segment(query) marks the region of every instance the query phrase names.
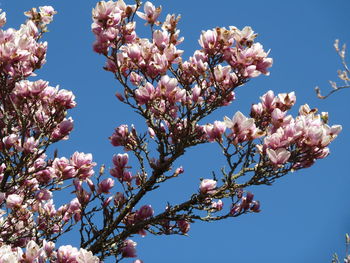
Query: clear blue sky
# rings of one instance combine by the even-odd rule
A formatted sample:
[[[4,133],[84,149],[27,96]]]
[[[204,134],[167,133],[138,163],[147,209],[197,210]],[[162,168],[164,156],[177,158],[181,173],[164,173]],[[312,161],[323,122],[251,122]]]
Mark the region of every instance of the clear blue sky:
[[[266,50],[270,49],[274,62],[270,76],[254,79],[237,92],[237,100],[230,106],[223,109],[208,120],[221,119],[225,115],[232,116],[238,109],[247,114],[252,103],[257,102],[260,96],[271,88],[277,93],[295,91],[297,95],[297,107],[307,102],[310,106],[329,112],[331,124],[343,124],[343,132],[331,146],[331,156],[316,163],[312,168],[303,170],[283,178],[271,187],[263,186],[251,189],[262,204],[262,213],[251,214],[217,223],[198,223],[191,226],[190,237],[154,237],[136,238],[139,256],[145,263],[212,262],[249,263],[262,262],[277,263],[330,262],[333,252],[344,254],[344,234],[350,231],[350,198],[349,194],[350,178],[349,166],[350,126],[349,109],[350,89],[339,92],[324,102],[316,98],[313,88],[318,84],[325,91],[329,88],[328,80],[336,80],[336,70],[341,66],[333,47],[334,38],[339,38],[350,46],[350,0],[296,0],[292,1],[270,0],[237,1],[233,0],[209,1],[158,1],[154,4],[163,6],[163,19],[166,13],[175,13],[183,15],[180,25],[185,41],[179,48],[186,50],[184,58],[200,47],[197,41],[201,31],[215,27],[233,25],[239,28],[249,24],[259,34],[258,41],[262,43]],[[139,129],[144,127],[136,115],[116,100],[114,94],[119,87],[111,74],[102,70],[104,58],[92,52],[93,35],[90,30],[92,8],[97,2],[90,0],[59,1],[39,0],[0,0],[0,7],[8,13],[8,26],[17,27],[24,20],[23,11],[39,5],[52,5],[59,11],[45,38],[49,43],[48,63],[39,73],[39,77],[47,80],[51,83],[73,91],[77,97],[78,107],[70,112],[75,121],[75,128],[70,140],[58,145],[60,155],[69,157],[75,150],[93,153],[96,162],[110,166],[112,155],[122,150],[111,146],[107,138],[112,134],[113,128],[123,123],[130,124],[134,122]],[[214,144],[189,151],[180,161],[186,170],[184,175],[149,198],[155,207],[163,207],[166,201],[174,202],[182,200],[198,189],[199,177],[209,177],[212,170],[218,171],[223,162],[218,147]],[[61,242],[69,244],[75,237],[69,236]],[[142,21],[137,28],[144,27]]]

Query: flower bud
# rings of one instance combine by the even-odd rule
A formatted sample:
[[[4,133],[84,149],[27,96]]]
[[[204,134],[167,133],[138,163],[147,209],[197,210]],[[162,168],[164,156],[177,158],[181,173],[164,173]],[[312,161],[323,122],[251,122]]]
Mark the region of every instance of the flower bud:
[[[12,195],[8,195],[6,199],[6,203],[7,207],[12,209],[17,207],[21,206],[21,205],[23,201],[23,197],[19,196],[21,195],[14,194],[10,194]]]
[[[215,187],[216,189],[217,182],[215,180],[209,179],[203,179],[200,184],[200,192],[203,194],[210,194],[214,193]]]
[[[138,219],[143,220],[145,219],[153,216],[154,212],[153,207],[152,209],[151,205],[145,205],[143,206],[138,210],[137,215]]]
[[[222,210],[223,206],[223,204],[222,200],[218,200],[217,202],[214,202],[211,204],[212,208],[213,208],[219,211]]]
[[[114,155],[112,160],[114,165],[117,167],[122,168],[124,168],[128,162],[128,160],[129,158],[127,153],[122,154]]]
[[[180,230],[183,234],[186,234],[190,229],[190,225],[188,221],[184,220],[181,220],[177,221],[177,224]]]
[[[112,189],[114,186],[114,180],[110,178],[108,178],[99,183],[98,188],[98,193],[103,193],[108,194],[110,189]]]
[[[136,247],[137,243],[129,239],[130,240],[125,240],[122,249],[121,247],[122,256],[126,258],[135,257],[136,257]]]

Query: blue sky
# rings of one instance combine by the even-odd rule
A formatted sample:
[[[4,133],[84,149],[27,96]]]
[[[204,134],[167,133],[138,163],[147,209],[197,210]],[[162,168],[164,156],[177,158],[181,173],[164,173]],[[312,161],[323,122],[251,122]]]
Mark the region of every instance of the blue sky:
[[[341,255],[345,252],[344,234],[350,231],[350,204],[349,189],[350,183],[349,160],[350,120],[348,113],[350,90],[344,90],[324,101],[316,98],[313,88],[317,85],[322,86],[324,92],[329,89],[328,80],[337,80],[336,70],[341,66],[332,44],[336,38],[350,45],[349,24],[350,1],[346,0],[296,0],[292,1],[270,0],[262,1],[258,0],[242,1],[229,0],[213,1],[157,1],[152,2],[163,7],[163,19],[166,13],[182,14],[180,29],[186,41],[179,47],[185,50],[185,59],[200,47],[197,41],[201,31],[216,27],[233,25],[239,28],[249,25],[259,34],[258,40],[266,50],[271,49],[271,57],[275,60],[270,76],[254,79],[236,93],[237,99],[233,104],[215,113],[206,121],[221,120],[226,115],[231,116],[238,110],[248,114],[251,104],[257,102],[260,96],[271,88],[275,93],[295,91],[297,95],[297,108],[305,103],[322,111],[329,111],[330,123],[343,125],[343,131],[331,146],[331,156],[316,163],[312,168],[299,171],[283,178],[270,187],[262,186],[251,189],[261,203],[262,213],[252,214],[216,223],[193,223],[188,237],[169,236],[137,238],[139,256],[146,263],[199,262],[203,263],[216,262],[248,263],[259,262],[279,263],[330,262],[333,253],[337,251]],[[46,66],[38,72],[40,77],[75,93],[78,107],[70,112],[75,121],[75,127],[70,140],[57,145],[60,156],[70,156],[75,150],[93,153],[96,162],[110,166],[112,155],[122,151],[111,146],[107,138],[112,134],[114,128],[123,123],[129,124],[134,123],[140,130],[144,127],[135,113],[117,101],[114,94],[120,87],[111,74],[103,70],[104,58],[92,52],[93,35],[90,31],[91,10],[97,2],[90,0],[61,1],[39,0],[0,0],[0,6],[8,15],[8,26],[17,27],[24,19],[23,12],[34,6],[53,5],[58,12],[49,32],[45,37],[49,44]],[[218,171],[223,163],[219,148],[214,144],[191,150],[179,161],[185,168],[185,175],[150,196],[148,200],[160,208],[168,201],[174,202],[182,200],[198,189],[199,177],[209,177],[212,170]],[[74,239],[73,235],[60,242],[68,244]],[[141,29],[144,23],[140,22],[137,27]]]

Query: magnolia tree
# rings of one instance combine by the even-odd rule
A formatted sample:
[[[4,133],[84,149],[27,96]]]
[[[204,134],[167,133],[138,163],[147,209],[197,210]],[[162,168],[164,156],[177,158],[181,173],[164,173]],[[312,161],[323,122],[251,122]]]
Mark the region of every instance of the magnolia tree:
[[[329,153],[328,146],[341,130],[339,125],[329,126],[327,113],[319,114],[307,105],[302,105],[296,118],[287,113],[297,101],[294,92],[275,95],[272,90],[262,95],[259,102],[251,107],[250,117],[238,112],[212,123],[206,123],[205,118],[216,110],[234,102],[236,89],[261,74],[268,75],[272,60],[261,44],[255,41],[256,35],[250,27],[239,29],[233,26],[203,31],[199,38],[199,47],[188,60],[184,59],[178,46],[183,40],[177,27],[180,16],[167,15],[164,21],[160,21],[161,8],[147,1],[142,9],[140,1],[130,6],[121,1],[98,2],[93,11],[92,33],[97,37],[92,49],[106,58],[105,69],[113,74],[120,84],[116,97],[142,117],[149,130],[139,131],[131,124],[122,124],[115,129],[109,140],[119,153],[111,157],[113,165],[110,170],[94,171],[95,164],[91,154],[76,152],[70,157],[47,156],[47,149],[53,143],[67,139],[73,128],[73,121],[66,112],[76,105],[72,92],[52,86],[45,80],[28,81],[45,62],[47,43],[40,41],[56,11],[48,5],[25,13],[28,19],[19,29],[0,29],[0,116],[0,206],[0,262],[100,262],[112,257],[116,263],[126,258],[137,258],[136,243],[131,239],[137,235],[187,235],[191,224],[200,221],[218,221],[260,211],[260,204],[248,190],[250,186],[269,185],[290,172],[312,166],[317,159],[325,158]],[[156,212],[144,198],[164,183],[182,175],[185,169],[174,165],[189,147],[215,142],[226,161],[226,168],[218,168],[218,172],[208,175],[193,186],[193,193],[178,204],[169,204]],[[73,229],[80,235],[81,245],[77,248],[70,245],[54,246],[58,239]],[[59,207],[54,206],[53,193],[67,190],[72,193],[71,201]],[[140,38],[136,32],[136,18],[140,18],[150,29],[150,38]],[[0,24],[2,28],[6,21],[5,13],[0,14]],[[135,163],[129,162],[129,156],[135,158]]]

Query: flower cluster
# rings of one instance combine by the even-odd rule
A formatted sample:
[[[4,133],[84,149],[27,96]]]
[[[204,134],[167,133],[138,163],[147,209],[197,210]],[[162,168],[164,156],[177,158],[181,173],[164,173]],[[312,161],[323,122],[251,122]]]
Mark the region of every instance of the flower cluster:
[[[328,145],[335,139],[342,129],[340,125],[329,126],[327,123],[328,119],[328,113],[317,114],[317,109],[312,109],[306,104],[300,107],[299,114],[295,119],[286,113],[296,103],[296,97],[294,92],[274,95],[273,91],[269,91],[261,97],[261,102],[257,104],[253,104],[251,110],[251,118],[245,117],[241,112],[237,112],[232,119],[225,117],[224,122],[216,121],[212,124],[203,125],[203,130],[207,140],[211,142],[215,141],[222,142],[222,137],[225,136],[229,142],[235,145],[261,138],[263,143],[256,145],[261,155],[268,160],[267,164],[277,168],[282,167],[287,163],[291,163],[291,169],[299,169],[309,167],[318,159],[325,158],[329,153]],[[226,129],[230,130],[230,134],[225,134]]]
[[[81,186],[84,182],[88,182],[94,174],[93,168],[97,164],[92,161],[92,155],[76,152],[69,159],[62,157],[47,158],[46,150],[52,143],[67,139],[73,128],[73,118],[67,118],[67,111],[76,106],[75,97],[71,91],[50,86],[48,82],[43,80],[29,81],[28,77],[35,76],[35,70],[41,68],[46,61],[47,42],[39,42],[56,12],[51,6],[43,6],[25,13],[29,20],[18,29],[0,29],[0,74],[1,78],[0,107],[0,207],[0,257],[3,262],[43,262],[47,260],[54,262],[99,262],[99,259],[83,248],[79,250],[70,246],[62,246],[56,250],[53,242],[76,222],[81,220],[83,206],[87,204],[90,196]],[[73,180],[76,190],[76,196],[67,204],[63,204],[57,210],[53,198],[53,192],[63,189],[63,183],[68,180]],[[0,13],[0,23],[3,28],[6,21],[5,13]],[[26,248],[24,253],[21,248]]]
[[[119,252],[124,257],[134,257],[136,243],[126,237],[138,233],[145,236],[146,231],[156,234],[187,234],[190,228],[190,224],[196,220],[211,221],[238,216],[245,213],[261,211],[259,201],[253,200],[253,195],[244,189],[252,185],[269,184],[293,170],[308,167],[317,159],[324,158],[328,153],[328,145],[341,130],[341,126],[328,126],[322,117],[306,106],[302,107],[299,116],[294,119],[286,113],[294,104],[296,99],[294,93],[274,95],[271,91],[261,97],[261,103],[253,105],[250,118],[238,111],[232,118],[225,117],[223,121],[216,121],[204,125],[200,124],[204,118],[220,107],[230,105],[236,98],[236,89],[251,79],[263,74],[268,76],[272,60],[261,44],[256,41],[257,35],[251,27],[245,27],[241,30],[233,26],[217,28],[201,32],[198,42],[200,47],[187,60],[182,57],[183,51],[178,48],[184,39],[180,34],[178,27],[180,16],[167,14],[163,22],[161,18],[162,7],[157,7],[147,1],[144,5],[144,12],[139,11],[141,4],[138,0],[135,5],[126,5],[123,0],[98,3],[93,12],[92,30],[96,37],[93,50],[106,57],[105,69],[113,73],[122,86],[122,91],[116,92],[116,97],[123,103],[129,106],[145,119],[149,134],[138,134],[133,126],[121,125],[116,128],[110,139],[112,146],[122,146],[138,159],[140,171],[133,176],[130,170],[128,154],[119,154],[113,157],[113,166],[109,173],[120,182],[125,192],[108,197],[109,203],[114,198],[114,209],[124,215],[117,218],[113,225],[124,224],[125,230],[120,234],[123,238],[118,240]],[[183,168],[173,169],[174,161],[190,147],[209,142],[218,142],[228,163],[229,171],[221,170],[224,178],[202,179],[199,186],[199,192],[180,205],[170,206],[156,216],[150,205],[142,206],[139,210],[135,210],[135,206],[147,192],[158,188],[162,182],[177,177],[183,173]],[[151,30],[150,38],[140,37],[136,31],[135,17],[141,18]],[[99,184],[99,193],[108,194],[114,185],[113,179],[106,179]],[[151,142],[156,144],[158,156],[152,158],[148,146]],[[116,243],[105,236],[96,241],[98,245]],[[232,205],[228,212],[223,209],[226,197]],[[241,178],[249,173],[253,173],[245,183],[239,183]],[[150,174],[145,173],[148,166],[153,170]],[[248,193],[243,197],[243,191]]]
[[[317,114],[317,109],[312,109],[306,104],[300,107],[299,114],[295,119],[286,113],[294,104],[296,100],[294,92],[287,94],[281,94],[275,96],[271,90],[261,97],[261,103],[252,105],[251,114],[258,126],[266,132],[263,144],[259,146],[260,151],[265,154],[266,153],[272,165],[279,166],[284,164],[289,161],[292,163],[294,169],[306,168],[312,165],[316,159],[325,158],[329,153],[328,145],[335,139],[342,129],[340,125],[329,126],[327,123],[328,117],[327,113]]]
[[[240,143],[247,141],[253,140],[261,136],[261,131],[256,127],[254,119],[245,117],[242,113],[238,111],[233,117],[232,120],[225,116],[224,122],[227,128],[231,130],[231,133],[227,136],[231,138],[235,144]]]
[[[99,53],[107,54],[109,48],[114,48],[118,45],[118,41],[127,42],[125,43],[132,42],[136,38],[135,27],[135,23],[131,22],[129,23],[125,22],[125,19],[131,16],[135,12],[136,6],[134,5],[126,5],[123,1],[119,1],[115,2],[111,1],[106,2],[101,0],[93,10],[92,14],[94,23],[92,25],[92,30],[96,36],[96,41],[94,44],[94,50]]]
[[[113,156],[113,163],[115,166],[114,168],[110,169],[110,173],[113,177],[117,178],[122,182],[130,182],[134,179],[131,172],[127,170],[127,166],[129,157],[127,153],[123,154],[120,154]]]
[[[141,2],[137,0],[135,5],[127,5],[123,0],[98,2],[92,13],[93,17],[92,31],[96,37],[93,50],[106,57],[105,69],[113,73],[123,88],[115,96],[134,110],[145,120],[148,132],[138,133],[133,125],[123,124],[117,127],[109,139],[113,146],[122,146],[127,153],[113,155],[109,175],[105,175],[104,164],[96,174],[92,155],[77,151],[68,158],[58,156],[56,151],[51,158],[46,150],[52,143],[67,139],[73,128],[73,119],[67,116],[67,111],[77,106],[72,92],[52,86],[45,80],[28,81],[45,62],[47,42],[39,42],[56,12],[49,5],[25,12],[28,19],[19,29],[2,29],[6,22],[6,13],[0,13],[0,262],[60,262],[96,263],[113,256],[118,263],[122,258],[136,258],[136,242],[129,238],[138,234],[168,235],[172,234],[187,235],[191,224],[197,221],[214,221],[260,211],[260,204],[247,189],[251,186],[270,183],[291,171],[307,167],[329,154],[328,146],[342,130],[340,125],[329,126],[327,113],[319,114],[307,105],[302,106],[296,118],[286,113],[296,102],[294,93],[274,95],[271,90],[261,97],[261,102],[253,105],[249,117],[238,111],[233,117],[203,125],[203,119],[218,109],[231,103],[236,99],[236,89],[260,74],[268,75],[272,60],[261,44],[255,41],[257,36],[251,28],[222,27],[204,31],[199,36],[199,47],[186,61],[179,46],[183,41],[178,28],[180,16],[168,14],[162,22],[161,9],[147,1],[140,12]],[[184,174],[184,167],[175,166],[178,159],[191,147],[217,141],[227,163],[227,168],[221,168],[221,174],[213,173],[213,178],[201,179],[198,190],[180,204],[167,203],[164,208],[155,210],[145,197],[148,193],[157,189],[163,183]],[[76,224],[80,224],[80,249],[68,245],[55,248],[55,242],[65,233],[71,231]],[[136,32],[136,18],[146,21],[151,31],[150,38],[142,38]],[[56,209],[54,200],[55,191],[68,191],[73,195]],[[139,258],[133,263],[143,263]],[[138,165],[130,165],[134,159]],[[229,204],[224,210],[224,203]]]
[[[128,125],[121,125],[115,129],[115,131],[110,138],[111,144],[114,146],[124,146],[125,151],[126,150],[131,150],[136,144],[136,137],[135,135],[136,131],[134,127],[132,126],[130,131]]]
[[[65,246],[61,246],[57,249],[55,249],[55,244],[52,242],[47,242],[44,240],[42,246],[38,245],[35,241],[28,242],[26,246],[24,251],[20,248],[14,249],[7,245],[0,246],[0,261],[3,262],[19,263],[20,262],[47,262],[47,261],[59,263],[73,262],[80,263],[97,263],[101,261],[90,252],[84,249],[78,249],[69,245]]]
[[[107,57],[105,69],[114,73],[119,77],[126,77],[135,88],[125,86],[124,94],[126,98],[133,97],[139,106],[144,105],[160,118],[178,118],[181,107],[192,105],[192,109],[205,100],[210,101],[214,104],[227,105],[236,98],[232,90],[253,77],[263,74],[268,74],[268,69],[272,64],[272,60],[263,49],[261,44],[253,42],[256,36],[250,27],[245,27],[242,31],[234,27],[227,28],[218,28],[203,32],[198,43],[203,49],[195,51],[188,61],[183,61],[182,56],[183,51],[176,48],[183,40],[177,27],[180,18],[173,15],[167,15],[165,20],[160,29],[152,30],[152,40],[138,37],[135,31],[135,22],[127,22],[129,17],[138,6],[126,6],[122,1],[114,2],[105,2],[101,1],[93,11],[94,22],[92,27],[97,40],[94,45],[95,51]],[[136,14],[152,26],[162,24],[157,20],[162,8],[156,8],[151,2],[145,2],[144,13],[137,11]],[[168,75],[168,70],[176,69],[175,79]],[[124,101],[124,97],[119,92],[117,97]],[[154,80],[158,80],[157,86],[153,84]],[[214,60],[216,65],[212,66]],[[160,80],[157,76],[161,76]]]
[[[232,216],[236,216],[247,211],[256,212],[254,213],[260,212],[260,202],[256,200],[254,200],[254,194],[247,192],[245,196],[242,195],[244,194],[240,191],[238,191],[237,197],[240,198],[239,202],[238,202],[231,207],[231,211],[230,212]]]
[[[41,35],[42,29],[41,25],[45,25],[50,23],[55,12],[51,7],[41,7],[39,13],[34,10],[27,15],[32,19],[35,15],[36,20],[30,19],[17,30],[10,28],[6,30],[0,29],[0,45],[1,69],[3,73],[9,76],[8,82],[14,83],[13,82],[22,78],[25,77],[31,76],[35,70],[41,68],[46,61],[46,57],[47,43],[38,41]],[[1,26],[4,26],[6,19],[6,14],[1,12]]]

